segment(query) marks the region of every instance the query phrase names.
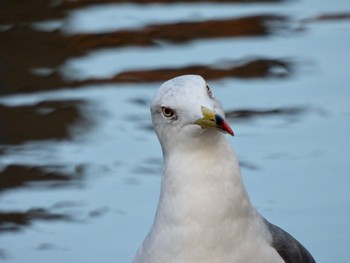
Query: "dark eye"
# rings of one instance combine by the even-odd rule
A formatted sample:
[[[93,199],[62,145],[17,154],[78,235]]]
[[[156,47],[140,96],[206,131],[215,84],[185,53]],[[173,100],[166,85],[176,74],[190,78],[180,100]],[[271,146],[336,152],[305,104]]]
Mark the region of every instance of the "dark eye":
[[[175,116],[175,113],[171,108],[165,107],[164,106],[162,107],[161,108],[163,115],[167,118],[171,118]]]
[[[208,84],[206,86],[208,94],[211,98],[213,97],[212,92]]]

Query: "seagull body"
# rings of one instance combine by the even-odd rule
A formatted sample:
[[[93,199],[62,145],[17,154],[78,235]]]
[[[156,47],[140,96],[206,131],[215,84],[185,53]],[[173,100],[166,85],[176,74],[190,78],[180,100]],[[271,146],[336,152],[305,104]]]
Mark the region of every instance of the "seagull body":
[[[224,133],[234,134],[224,118],[224,112],[219,101],[215,99],[209,87],[201,76],[187,75],[172,79],[163,84],[152,101],[151,108],[153,125],[162,147],[164,162],[160,197],[154,222],[150,231],[137,253],[133,263],[140,263],[207,263],[253,263],[314,262],[312,257],[303,246],[287,233],[266,221],[255,209],[251,204],[243,183],[236,156]]]

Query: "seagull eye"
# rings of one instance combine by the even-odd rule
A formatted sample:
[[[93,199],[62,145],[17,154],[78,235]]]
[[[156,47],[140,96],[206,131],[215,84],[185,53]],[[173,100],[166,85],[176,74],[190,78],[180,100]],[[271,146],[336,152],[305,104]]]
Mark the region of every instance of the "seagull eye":
[[[162,106],[164,107],[161,107],[162,113],[166,118],[171,118],[175,116],[175,112],[170,108],[166,107]]]
[[[211,90],[208,84],[207,83],[206,87],[208,94],[212,99],[213,97],[213,95]]]

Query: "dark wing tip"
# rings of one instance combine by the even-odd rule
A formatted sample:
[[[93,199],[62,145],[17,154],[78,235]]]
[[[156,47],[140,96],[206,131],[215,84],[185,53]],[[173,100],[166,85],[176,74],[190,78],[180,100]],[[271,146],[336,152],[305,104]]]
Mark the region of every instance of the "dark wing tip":
[[[280,228],[270,223],[265,219],[265,223],[272,236],[272,245],[276,250],[285,262],[286,263],[317,263],[307,249],[288,233]]]

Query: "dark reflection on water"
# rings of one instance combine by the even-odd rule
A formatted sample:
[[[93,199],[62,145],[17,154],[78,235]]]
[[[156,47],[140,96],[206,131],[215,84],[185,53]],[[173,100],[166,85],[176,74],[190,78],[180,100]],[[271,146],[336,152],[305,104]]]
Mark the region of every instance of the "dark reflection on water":
[[[155,82],[164,81],[180,75],[191,74],[197,74],[202,76],[208,80],[216,80],[218,79],[232,77],[248,79],[257,78],[268,78],[273,77],[277,78],[290,76],[292,72],[292,63],[284,60],[268,59],[261,59],[257,59],[249,60],[245,60],[237,62],[223,62],[216,65],[207,65],[209,66],[196,65],[180,68],[166,68],[150,70],[122,72],[111,78],[105,79],[90,79],[74,83],[73,85],[81,86],[93,83],[97,84],[112,83],[139,82]]]
[[[159,158],[147,158],[147,159],[141,162],[133,169],[132,173],[138,174],[157,175],[157,176],[160,175],[163,165],[163,160]]]
[[[303,23],[317,22],[328,21],[346,20],[350,19],[350,12],[346,12],[342,13],[331,13],[319,15],[315,17],[307,18],[302,20]]]
[[[60,8],[59,5],[55,5],[54,3],[59,1],[35,0],[31,1],[9,0],[4,0],[0,2],[0,22],[4,23],[13,24],[21,24],[39,21],[44,21],[50,19],[56,19],[64,17],[66,9],[64,8]]]
[[[259,15],[239,18],[235,18],[223,20],[216,20],[196,22],[185,22],[169,24],[152,25],[136,30],[122,30],[110,33],[88,34],[77,34],[76,36],[66,37],[66,40],[70,40],[74,45],[79,46],[81,51],[95,48],[108,47],[135,46],[150,46],[162,44],[165,42],[176,43],[184,43],[195,40],[231,37],[261,36],[273,34],[283,29],[287,29],[288,21],[287,17],[272,15]]]
[[[15,144],[20,144],[29,141],[55,139],[57,140],[68,139],[72,136],[71,128],[77,124],[88,124],[83,120],[85,119],[78,108],[84,103],[81,101],[44,101],[34,105],[24,106],[8,106],[0,105],[0,143],[4,145]]]
[[[64,0],[62,5],[65,6],[73,8],[76,7],[80,7],[86,5],[94,4],[107,3],[135,3],[142,4],[163,3],[199,3],[203,2],[216,3],[258,3],[272,3],[272,2],[276,3],[286,1],[284,0],[175,0],[121,0],[80,0],[74,1]]]
[[[61,213],[56,213],[44,208],[32,208],[24,212],[18,211],[6,211],[8,212],[0,211],[0,232],[17,231],[21,230],[21,229],[30,225],[35,221],[39,220],[42,221],[73,221],[73,218],[69,215]]]
[[[52,167],[54,166],[46,167],[30,166],[18,165],[12,164],[7,166],[0,173],[0,192],[2,191],[20,187],[39,186],[53,188],[57,187],[62,186],[72,185],[73,183],[77,183],[82,179],[82,175],[78,172],[75,174],[66,174],[58,170],[63,167]]]
[[[147,108],[150,102],[148,99],[140,98],[135,98],[129,101],[137,105],[142,106],[147,106]]]
[[[239,109],[232,111],[227,111],[226,113],[226,117],[235,121],[246,120],[250,120],[254,118],[280,116],[284,118],[287,117],[292,118],[290,117],[295,117],[296,119],[307,112],[307,108],[303,107],[288,107],[286,108],[281,108],[267,109],[261,110],[243,109]]]

